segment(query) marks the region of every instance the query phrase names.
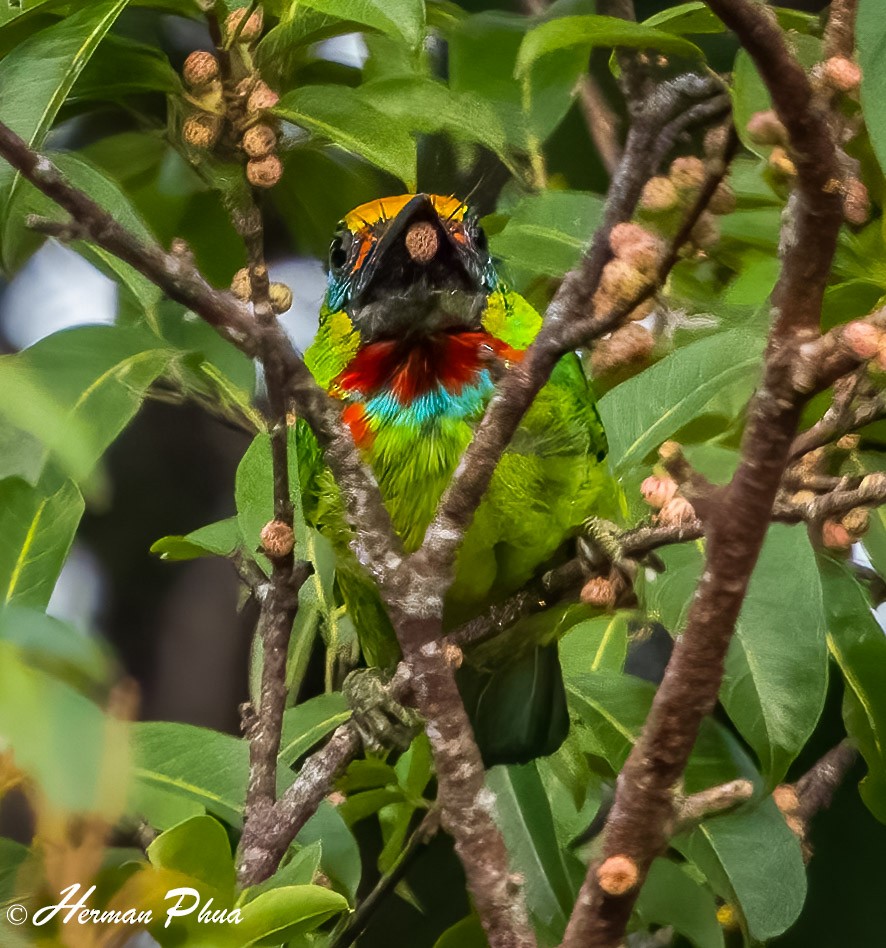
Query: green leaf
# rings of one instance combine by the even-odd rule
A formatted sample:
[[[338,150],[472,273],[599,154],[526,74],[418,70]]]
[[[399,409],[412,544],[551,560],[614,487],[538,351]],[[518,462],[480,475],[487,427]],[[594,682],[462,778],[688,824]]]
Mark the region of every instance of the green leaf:
[[[475,914],[463,919],[445,931],[435,943],[433,948],[488,948],[488,943],[481,922]]]
[[[545,942],[556,943],[561,939],[574,901],[574,892],[564,858],[557,841],[551,809],[535,763],[522,766],[494,767],[487,773],[487,785],[496,795],[496,820],[505,838],[511,866],[523,876],[526,903],[537,929]]]
[[[677,35],[640,24],[613,17],[597,15],[560,17],[540,24],[528,32],[520,48],[515,67],[515,75],[519,78],[524,77],[537,60],[551,53],[580,47],[584,52],[596,47],[625,47],[649,49],[703,59],[703,53],[695,44]]]
[[[35,609],[13,604],[0,609],[0,640],[17,646],[28,663],[87,692],[92,692],[96,686],[103,687],[111,676],[112,662],[106,649],[96,637],[79,631],[69,624]]]
[[[46,607],[71,546],[84,509],[83,498],[74,483],[68,480],[56,491],[49,493],[18,478],[0,480],[0,535],[4,539],[0,545],[0,605],[13,603],[42,609]]]
[[[201,894],[204,898],[211,894],[220,907],[228,907],[232,905],[236,874],[227,832],[217,820],[207,815],[197,815],[163,832],[151,842],[147,850],[148,859],[153,866],[182,873],[197,880],[212,892]]]
[[[823,599],[814,555],[804,528],[775,524],[770,528],[751,581],[727,659],[721,699],[729,715],[758,756],[771,787],[783,780],[788,768],[811,735],[823,709],[828,679],[828,666]]]
[[[886,637],[872,613],[867,594],[844,564],[822,557],[820,561],[821,578],[824,590],[828,629],[827,641],[831,654],[839,667],[845,683],[843,715],[848,734],[856,742],[868,766],[868,774],[861,782],[859,789],[864,802],[877,819],[886,824]]]
[[[808,739],[822,711],[827,685],[827,648],[824,637],[824,616],[822,594],[814,556],[804,529],[776,524],[770,528],[752,578],[729,650],[720,698],[731,719],[757,754],[770,786],[778,783]],[[702,569],[703,559],[699,544],[677,546],[661,551],[667,570],[644,588],[644,597],[650,612],[675,634],[682,630]]]
[[[364,25],[403,41],[412,48],[417,48],[423,39],[425,28],[425,13],[423,0],[302,0],[301,6],[305,6],[341,19]]]
[[[150,552],[159,555],[161,559],[173,561],[189,560],[204,556],[230,556],[242,541],[238,518],[233,517],[199,528],[184,536],[167,536],[156,541],[150,548]]]
[[[690,940],[696,948],[723,948],[724,942],[723,931],[717,918],[717,907],[713,896],[706,886],[694,879],[676,863],[666,858],[659,858],[654,861],[641,891],[635,911],[645,926],[670,926]]]
[[[182,90],[181,80],[163,52],[156,47],[112,34],[106,37],[71,89],[69,99],[73,101],[88,100],[125,101],[126,97],[151,92],[178,95]]]
[[[521,285],[528,281],[527,276],[561,276],[578,262],[586,248],[590,237],[602,219],[603,202],[600,196],[585,192],[546,191],[523,198],[502,230],[490,238],[490,245],[493,255],[504,262],[506,270],[520,275]]]
[[[707,6],[702,0],[692,0],[658,12],[641,22],[643,26],[649,28],[656,27],[677,35],[720,33],[725,31],[726,27],[722,22]]]
[[[318,841],[291,853],[291,858],[268,879],[258,885],[248,888],[244,894],[244,901],[250,901],[262,892],[275,888],[286,886],[311,884],[319,872],[322,853],[322,843]]]
[[[337,145],[401,179],[411,191],[415,189],[416,175],[416,143],[406,127],[393,121],[366,101],[359,90],[344,86],[314,85],[297,88],[283,96],[274,111],[282,118],[301,126],[317,136]]]
[[[318,695],[284,712],[282,736],[278,758],[282,763],[290,766],[344,722],[350,718],[351,712],[343,695],[339,692]]]
[[[374,815],[383,808],[390,805],[402,803],[404,799],[403,790],[398,786],[386,786],[349,795],[345,801],[338,806],[338,811],[347,826],[352,827],[357,823]]]
[[[425,77],[397,76],[363,83],[359,89],[363,100],[409,131],[424,133],[445,133],[457,140],[472,141],[484,145],[508,163],[509,159],[506,134],[498,114],[483,98],[471,93],[454,93],[445,83]]]
[[[686,837],[678,837],[672,844],[703,871],[720,896],[740,907],[752,938],[763,942],[785,931],[798,917],[806,896],[806,873],[799,842],[770,797],[758,805],[745,807],[736,813],[707,820]]]
[[[197,803],[234,826],[241,825],[248,775],[248,748],[245,742],[235,737],[206,728],[171,722],[139,722],[131,726],[134,754],[136,781],[177,794]]]
[[[578,674],[603,670],[617,672],[623,668],[628,646],[628,612],[619,612],[612,616],[601,616],[580,622],[571,628],[561,640],[559,646],[560,663],[566,675]]]
[[[104,812],[112,819],[117,819],[112,798],[128,780],[128,767],[121,748],[114,748],[120,755],[107,756],[108,721],[100,708],[66,683],[29,664],[24,651],[6,640],[0,643],[0,745],[11,748],[17,766],[29,774],[50,803],[61,810],[72,812]],[[115,785],[109,789],[103,776],[113,772]]]
[[[610,390],[600,401],[599,408],[607,433],[610,461],[617,468],[623,470],[640,463],[664,441],[670,438],[699,416],[711,402],[727,393],[736,406],[743,407],[758,381],[764,340],[762,335],[752,334],[743,328],[712,335],[678,349],[645,371]]]
[[[234,937],[239,948],[255,945],[279,945],[301,933],[312,931],[337,914],[348,910],[347,900],[339,894],[321,886],[313,885],[297,885],[275,888],[262,893],[241,908],[241,921],[235,927]]]
[[[449,56],[448,62],[450,86],[455,93],[477,96],[496,113],[509,145],[520,153],[537,152],[539,143],[546,140],[562,121],[572,105],[576,79],[587,67],[587,56],[582,49],[574,49],[559,56],[546,57],[538,63],[526,80],[528,92],[514,81],[515,63],[530,21],[525,17],[497,11],[487,11],[464,19],[454,27],[448,38]]]
[[[136,814],[150,826],[161,831],[166,830],[195,816],[205,814],[205,807],[193,799],[186,797],[175,791],[169,791],[158,785],[154,785],[142,780],[136,779],[133,784],[127,808],[130,813]]]
[[[732,93],[735,127],[745,147],[762,157],[767,157],[773,146],[763,146],[751,140],[747,132],[748,121],[754,113],[772,108],[772,101],[766,86],[756,69],[752,59],[745,50],[740,49],[736,57],[733,75]],[[808,69],[821,60],[822,56],[821,38],[813,36],[790,32],[784,35],[802,65]]]
[[[0,88],[17,91],[15,95],[5,95],[0,106],[0,119],[17,133],[33,148],[41,147],[65,98],[97,47],[126,5],[127,0],[108,0],[92,4],[28,38],[0,62]],[[12,197],[22,181],[21,176],[5,163],[0,163],[0,244],[5,244],[7,217]],[[40,68],[35,71],[33,63],[40,63]]]
[[[886,169],[886,24],[882,15],[882,6],[875,0],[860,0],[856,21],[856,36],[858,48],[858,60],[862,71],[861,92],[861,104],[872,146],[882,169]]]
[[[582,751],[593,759],[605,762],[609,775],[615,775],[620,771],[646,720],[655,691],[653,684],[629,675],[601,671],[593,673],[564,674],[570,710],[578,725],[574,732]],[[754,778],[756,773],[747,756],[727,731],[711,719],[705,719],[684,776],[684,790],[690,793],[740,777]]]
[[[12,421],[42,440],[75,468],[74,473],[85,476],[138,410],[148,388],[165,369],[173,355],[155,336],[141,329],[112,326],[83,326],[54,333],[23,352],[0,359],[0,393],[15,393],[16,387],[23,385],[26,393],[36,404],[32,414],[25,413],[25,406],[17,406]],[[44,403],[65,407],[47,415]]]
[[[321,869],[352,902],[356,899],[356,895],[361,877],[361,861],[359,848],[353,835],[336,809],[327,801],[323,801],[314,815],[305,825],[296,837],[296,843],[301,846],[308,846],[318,841],[322,843]]]
[[[16,891],[17,873],[31,852],[27,847],[11,839],[0,837],[0,906],[12,900]]]

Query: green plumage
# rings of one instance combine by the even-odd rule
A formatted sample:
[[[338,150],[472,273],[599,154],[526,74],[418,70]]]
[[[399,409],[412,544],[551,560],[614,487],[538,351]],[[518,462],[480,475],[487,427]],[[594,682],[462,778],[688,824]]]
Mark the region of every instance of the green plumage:
[[[563,555],[588,516],[619,516],[620,493],[607,468],[605,437],[590,387],[576,355],[564,355],[524,418],[500,462],[458,554],[455,582],[445,598],[445,628],[452,629],[510,595]],[[565,704],[554,639],[588,611],[582,606],[558,609],[523,621],[502,638],[468,654],[461,684],[488,760],[528,758],[555,748],[564,734]],[[464,388],[457,404],[419,418],[405,409],[373,414],[376,401],[364,400],[361,451],[374,473],[394,524],[408,552],[417,549],[488,401],[493,383],[487,380],[474,389]],[[334,543],[339,556],[338,583],[358,631],[364,656],[370,665],[391,666],[400,653],[374,586],[349,547],[351,536],[332,476],[323,466],[314,442],[303,437],[302,477],[307,517]],[[306,354],[306,362],[321,385],[341,396],[336,384],[363,344],[347,312],[324,310],[316,339]],[[539,331],[541,317],[517,294],[498,286],[488,294],[480,329],[519,355]]]

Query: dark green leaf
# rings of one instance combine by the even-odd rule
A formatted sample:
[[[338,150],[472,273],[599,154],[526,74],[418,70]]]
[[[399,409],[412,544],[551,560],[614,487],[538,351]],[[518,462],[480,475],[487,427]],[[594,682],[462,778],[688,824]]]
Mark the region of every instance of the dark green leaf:
[[[845,565],[822,557],[820,565],[828,627],[827,643],[845,681],[843,715],[848,733],[862,751],[869,772],[860,785],[861,796],[872,813],[882,822],[886,823],[886,637],[873,615],[867,595]]]
[[[329,802],[324,801],[313,816],[305,825],[296,838],[296,843],[301,846],[307,846],[318,841],[322,843],[321,869],[351,901],[355,899],[361,876],[361,859],[356,840],[338,812]]]
[[[686,837],[679,837],[673,845],[699,866],[720,896],[740,907],[752,938],[763,942],[785,931],[796,919],[802,908],[806,893],[806,873],[799,842],[770,798],[756,805],[744,807],[737,813],[708,820]]]
[[[574,892],[561,850],[557,841],[551,809],[535,763],[522,766],[495,767],[487,774],[487,784],[496,796],[496,818],[505,838],[511,865],[523,877],[526,903],[537,929],[546,943],[557,943],[562,937],[574,899]]]
[[[712,893],[674,862],[665,858],[655,859],[637,901],[636,911],[645,925],[670,926],[689,939],[696,948],[721,948],[724,944],[723,931],[717,918],[717,907]]]
[[[721,33],[725,31],[725,27],[721,20],[712,12],[702,0],[691,0],[658,12],[644,20],[642,26],[649,28],[656,28],[679,35],[694,34]]]
[[[886,170],[886,23],[881,5],[875,0],[860,0],[857,14],[856,31],[859,64],[862,70],[861,99],[866,124],[872,145],[882,168]]]
[[[70,100],[124,100],[129,96],[150,92],[157,92],[173,95],[180,94],[182,86],[178,75],[172,68],[165,54],[155,47],[112,34],[106,37],[75,83],[70,93]]]

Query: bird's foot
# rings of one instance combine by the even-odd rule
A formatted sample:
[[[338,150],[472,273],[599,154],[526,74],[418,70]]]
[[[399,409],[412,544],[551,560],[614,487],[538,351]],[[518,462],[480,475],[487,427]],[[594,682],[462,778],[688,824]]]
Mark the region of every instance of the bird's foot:
[[[582,591],[582,601],[597,608],[609,609],[636,604],[633,588],[640,562],[626,553],[621,542],[622,531],[611,521],[598,518],[589,518],[583,525],[583,529],[578,541],[578,554],[588,578]]]
[[[395,696],[391,684],[391,678],[378,668],[363,668],[350,672],[344,681],[342,690],[353,716],[353,721],[367,752],[378,754],[394,749],[403,751],[407,749],[422,725],[421,718],[416,712],[400,703]]]

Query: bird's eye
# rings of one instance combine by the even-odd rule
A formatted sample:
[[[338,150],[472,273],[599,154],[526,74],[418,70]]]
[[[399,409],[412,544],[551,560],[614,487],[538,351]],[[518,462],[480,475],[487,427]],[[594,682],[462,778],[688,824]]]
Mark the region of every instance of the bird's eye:
[[[343,268],[347,262],[348,258],[351,240],[350,232],[346,232],[335,236],[330,247],[329,257],[330,265],[333,270],[339,270]]]

